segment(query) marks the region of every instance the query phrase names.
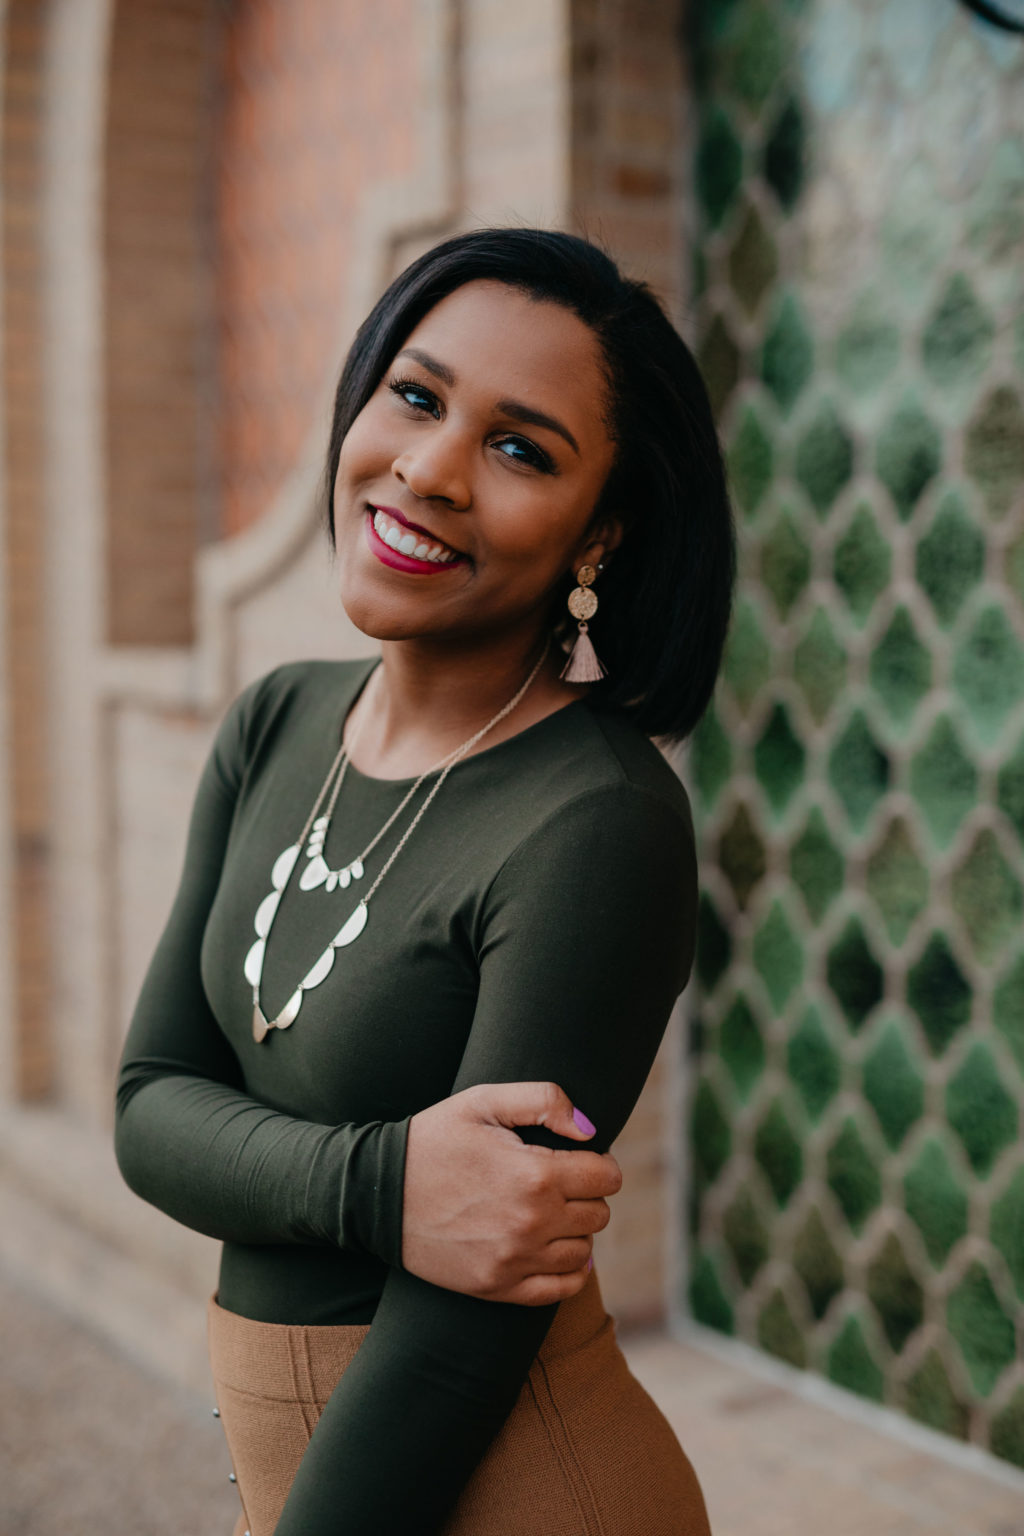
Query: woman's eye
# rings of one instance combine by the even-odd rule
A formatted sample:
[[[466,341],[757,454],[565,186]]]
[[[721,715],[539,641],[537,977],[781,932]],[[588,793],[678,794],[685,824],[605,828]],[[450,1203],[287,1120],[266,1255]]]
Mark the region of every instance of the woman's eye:
[[[516,437],[500,439],[495,445],[513,462],[525,464],[544,471],[550,471],[552,467],[550,459],[534,444],[528,440]],[[505,448],[518,450],[514,453],[504,453]]]
[[[432,392],[411,380],[398,379],[390,383],[388,387],[396,396],[417,410],[425,410],[435,416],[439,415],[439,404]]]

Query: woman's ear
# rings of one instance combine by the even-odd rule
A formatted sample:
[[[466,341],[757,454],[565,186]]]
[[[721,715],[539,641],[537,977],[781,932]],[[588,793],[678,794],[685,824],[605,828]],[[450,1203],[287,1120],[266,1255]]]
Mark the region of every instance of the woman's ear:
[[[584,564],[598,565],[606,563],[621,541],[623,534],[622,522],[616,516],[607,516],[602,519],[600,523],[590,530],[578,548],[572,562],[573,572]]]

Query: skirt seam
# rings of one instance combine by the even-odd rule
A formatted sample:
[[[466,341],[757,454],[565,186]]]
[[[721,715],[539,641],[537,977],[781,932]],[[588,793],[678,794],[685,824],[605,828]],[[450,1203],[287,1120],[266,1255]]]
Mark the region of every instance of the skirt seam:
[[[564,1419],[558,1408],[545,1363],[538,1355],[536,1360],[537,1374],[544,1387],[544,1403],[533,1379],[530,1383],[539,1412],[553,1450],[561,1466],[580,1516],[584,1536],[604,1536],[604,1527],[596,1508],[592,1489],[580,1462]],[[586,1493],[590,1511],[589,1516],[581,1496],[581,1486]]]

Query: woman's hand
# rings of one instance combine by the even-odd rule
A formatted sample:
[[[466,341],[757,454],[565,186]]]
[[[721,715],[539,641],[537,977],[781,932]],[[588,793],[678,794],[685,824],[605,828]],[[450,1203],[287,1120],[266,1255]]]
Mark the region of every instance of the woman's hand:
[[[402,1263],[405,1269],[439,1286],[489,1300],[537,1306],[557,1302],[578,1292],[587,1280],[593,1236],[611,1220],[606,1198],[621,1189],[622,1173],[611,1154],[553,1149],[525,1144],[511,1127],[542,1124],[556,1134],[584,1141],[592,1134],[574,1120],[570,1098],[553,1082],[473,1086],[418,1113],[410,1120],[404,1188]]]

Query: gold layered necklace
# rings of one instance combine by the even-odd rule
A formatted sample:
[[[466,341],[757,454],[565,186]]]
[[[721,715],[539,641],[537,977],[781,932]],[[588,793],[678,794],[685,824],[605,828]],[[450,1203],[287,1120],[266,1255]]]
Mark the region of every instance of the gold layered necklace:
[[[341,788],[357,736],[352,736],[347,747],[343,740],[298,837],[275,858],[271,873],[271,890],[260,903],[253,918],[257,937],[244,958],[244,975],[252,990],[254,1040],[262,1042],[271,1028],[287,1029],[299,1014],[304,994],[319,985],[332,970],[336,951],[353,943],[367,927],[368,905],[457,762],[467,755],[488,733],[518,706],[540,671],[550,645],[549,639],[533,668],[513,697],[481,729],[419,776],[384,824],[357,857],[338,869],[330,869],[322,855]],[[260,987],[267,943],[284,892],[305,846],[307,863],[298,884],[301,890],[310,891],[323,886],[327,891],[344,890],[364,878],[366,860],[407,808],[428,778],[440,774],[369,888],[290,996],[276,1017],[268,1021],[261,1006]]]

